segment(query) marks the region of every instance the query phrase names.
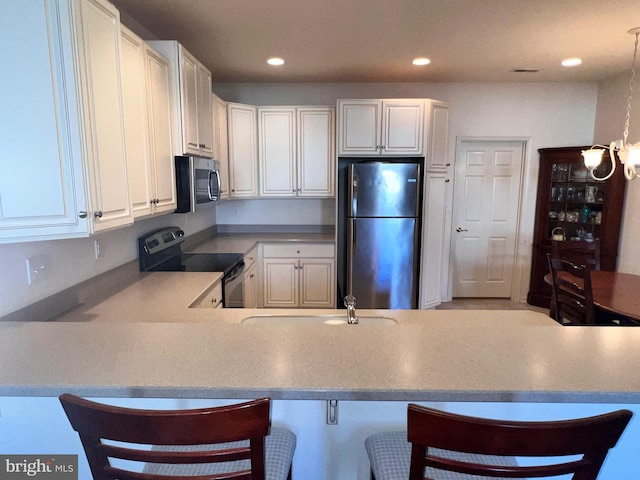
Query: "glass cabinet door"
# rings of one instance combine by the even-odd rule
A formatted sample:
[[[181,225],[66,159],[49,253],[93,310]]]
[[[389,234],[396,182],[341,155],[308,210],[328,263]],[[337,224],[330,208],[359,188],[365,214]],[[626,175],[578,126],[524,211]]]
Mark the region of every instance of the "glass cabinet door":
[[[551,170],[551,175],[548,219],[548,238],[558,240],[579,240],[592,241],[600,237],[600,226],[602,222],[604,198],[607,187],[606,183],[594,180],[583,165],[575,163],[553,163]]]

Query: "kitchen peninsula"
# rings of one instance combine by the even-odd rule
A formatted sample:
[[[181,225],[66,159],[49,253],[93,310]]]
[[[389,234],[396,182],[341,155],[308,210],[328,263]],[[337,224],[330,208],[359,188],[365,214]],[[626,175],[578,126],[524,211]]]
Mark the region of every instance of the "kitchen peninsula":
[[[367,478],[366,454],[361,443],[367,432],[403,425],[407,401],[428,402],[436,407],[483,415],[538,418],[579,416],[624,407],[640,412],[640,383],[635,366],[640,364],[640,329],[596,327],[561,327],[544,315],[529,311],[371,311],[361,310],[360,315],[384,315],[394,318],[398,325],[251,325],[239,323],[248,316],[270,314],[300,314],[300,310],[208,309],[185,308],[190,299],[178,288],[168,297],[170,272],[150,274],[132,286],[84,312],[68,314],[55,322],[0,322],[0,409],[8,434],[17,438],[14,448],[31,451],[81,452],[80,446],[66,422],[55,397],[64,391],[125,405],[180,408],[265,396],[273,397],[273,424],[287,424],[299,435],[293,477],[311,479]],[[640,468],[633,454],[640,430],[635,417],[604,470],[603,479],[628,478],[620,475],[628,464]],[[147,308],[128,308],[130,300],[152,288],[157,294]],[[338,400],[338,425],[326,425],[327,400]],[[56,425],[55,439],[36,420],[46,414]],[[344,310],[305,310],[305,314],[344,315]]]

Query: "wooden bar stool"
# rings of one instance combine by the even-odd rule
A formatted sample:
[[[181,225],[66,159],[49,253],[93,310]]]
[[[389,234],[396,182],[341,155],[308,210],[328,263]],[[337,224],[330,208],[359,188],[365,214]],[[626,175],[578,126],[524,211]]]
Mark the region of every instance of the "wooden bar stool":
[[[116,478],[130,480],[146,480],[176,478],[185,479],[283,480],[291,479],[291,465],[296,443],[296,436],[286,428],[270,427],[270,398],[265,398],[228,406],[183,410],[152,410],[117,407],[97,403],[69,394],[63,394],[59,398],[72,426],[80,436],[94,480],[104,480]],[[111,458],[145,463],[134,471],[125,468],[122,462],[112,463]],[[115,445],[113,441],[128,443]]]
[[[497,478],[542,478],[573,473],[573,479],[595,480],[609,450],[614,447],[632,416],[630,410],[622,410],[592,417],[568,420],[537,422],[514,421],[486,419],[453,414],[409,403],[407,424],[409,432],[381,432],[368,437],[365,442],[370,461],[372,480],[421,480],[425,477],[450,480]],[[547,458],[534,466],[519,466],[515,460],[519,457],[553,457],[571,456],[550,464]],[[476,474],[480,477],[467,477]]]

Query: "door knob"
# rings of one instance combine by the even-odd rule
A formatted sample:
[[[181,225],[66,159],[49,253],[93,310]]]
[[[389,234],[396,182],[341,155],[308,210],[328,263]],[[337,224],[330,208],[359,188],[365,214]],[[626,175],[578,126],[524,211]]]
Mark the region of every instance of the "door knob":
[[[469,229],[464,229],[461,227],[457,227],[456,230],[456,232],[467,232],[468,230]]]

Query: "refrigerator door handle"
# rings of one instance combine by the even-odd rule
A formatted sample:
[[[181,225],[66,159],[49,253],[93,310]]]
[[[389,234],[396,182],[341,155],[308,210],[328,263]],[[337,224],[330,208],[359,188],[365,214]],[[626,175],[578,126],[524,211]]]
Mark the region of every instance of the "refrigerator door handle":
[[[352,181],[352,187],[350,190],[351,194],[350,197],[350,201],[351,211],[353,215],[357,214],[358,187],[358,179],[354,174]]]
[[[352,282],[353,280],[353,267],[352,260],[354,257],[356,242],[356,232],[355,219],[351,218],[348,225],[347,240],[348,238],[347,247],[348,252],[347,263],[347,279],[346,277],[347,292],[344,292],[346,296],[352,294],[353,288]]]

